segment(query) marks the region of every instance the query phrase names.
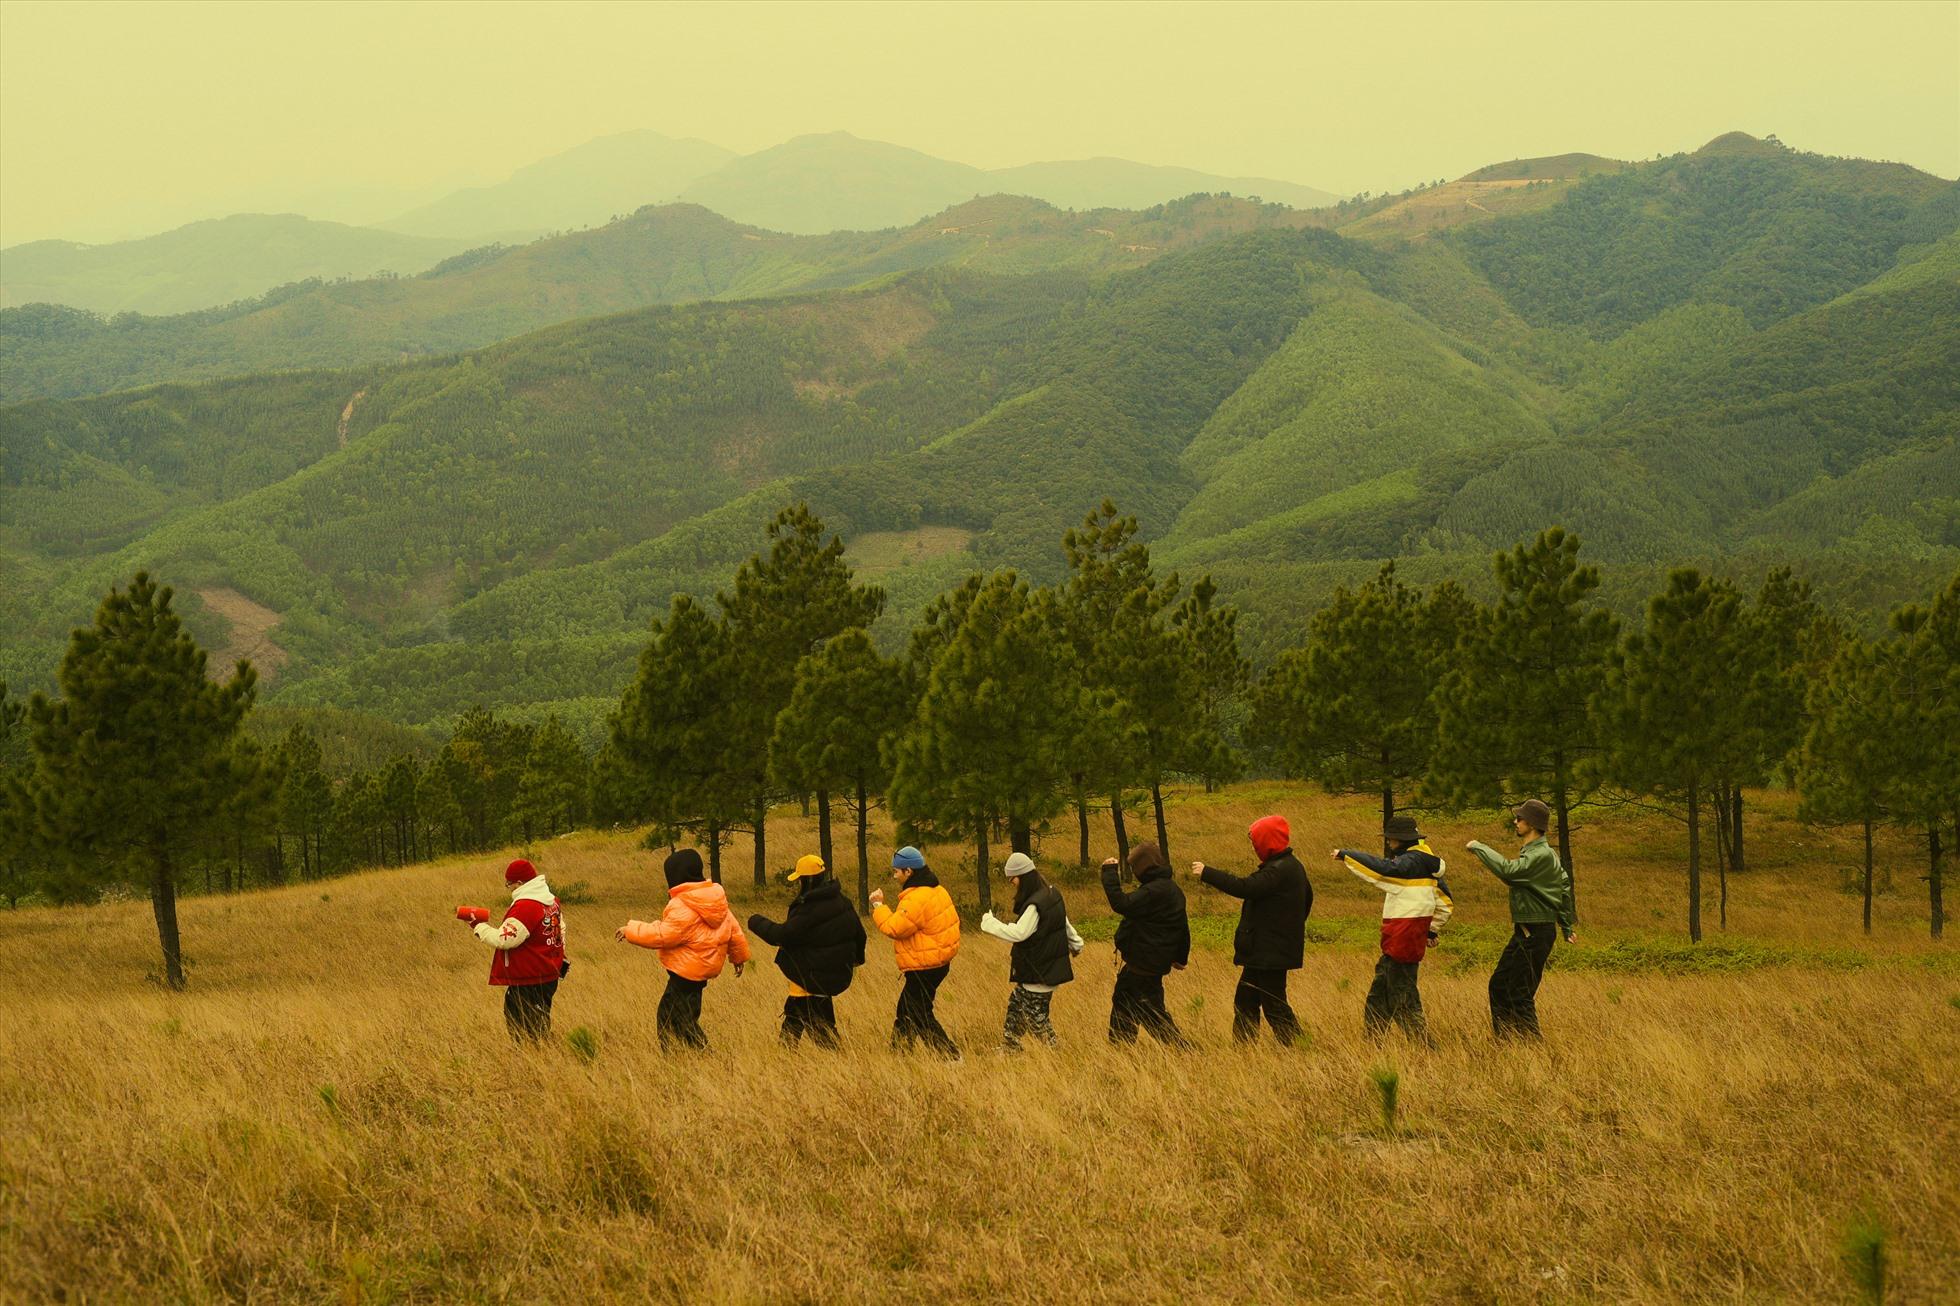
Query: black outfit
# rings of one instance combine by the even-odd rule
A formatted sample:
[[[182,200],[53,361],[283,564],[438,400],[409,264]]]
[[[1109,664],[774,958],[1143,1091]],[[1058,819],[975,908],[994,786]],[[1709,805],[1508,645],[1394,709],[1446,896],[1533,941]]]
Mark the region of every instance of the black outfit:
[[[897,1006],[892,1043],[895,1050],[909,1049],[915,1041],[924,1041],[928,1047],[945,1056],[956,1058],[960,1056],[959,1048],[936,1019],[934,1002],[937,990],[949,972],[948,964],[936,967],[903,972],[903,983]]]
[[[775,963],[789,982],[805,990],[808,996],[786,998],[781,1031],[783,1041],[794,1044],[807,1032],[820,1047],[838,1047],[833,998],[849,988],[855,969],[865,961],[866,934],[854,908],[831,875],[827,874],[803,878],[798,895],[790,902],[785,921],[779,924],[759,914],[749,917],[748,930],[777,948]]]
[[[1256,1037],[1262,1015],[1281,1044],[1291,1044],[1301,1029],[1286,997],[1286,974],[1304,964],[1304,928],[1312,906],[1312,889],[1304,868],[1288,847],[1265,859],[1253,874],[1243,878],[1206,866],[1201,881],[1244,902],[1234,940],[1234,963],[1244,968],[1234,996],[1234,1038],[1244,1042]]]
[[[1514,923],[1513,932],[1489,981],[1489,997],[1494,1033],[1499,1037],[1518,1036],[1536,1039],[1541,1036],[1535,1005],[1535,996],[1557,936],[1557,922]]]
[[[1072,980],[1065,902],[1054,885],[1044,883],[1021,901],[1017,893],[1017,914],[1032,906],[1038,913],[1036,928],[1029,937],[1012,945],[1010,957],[1010,978],[1016,985],[1031,984],[1060,986]]]
[[[545,1040],[550,1034],[552,1004],[559,981],[552,980],[539,984],[505,987],[504,1014],[511,1037],[518,1042]]]
[[[707,1037],[700,1024],[702,996],[707,980],[692,980],[668,971],[666,988],[657,1008],[657,1028],[659,1040],[664,1050],[670,1048],[676,1043],[689,1048],[704,1050],[708,1047]]]
[[[1185,1042],[1167,1008],[1163,980],[1170,970],[1189,962],[1190,936],[1185,895],[1166,866],[1153,866],[1140,871],[1138,887],[1126,893],[1121,889],[1119,866],[1107,865],[1102,868],[1102,886],[1111,908],[1123,918],[1115,934],[1115,947],[1122,961],[1112,996],[1109,1037],[1113,1043],[1135,1042],[1140,1027],[1164,1043],[1181,1045]]]
[[[1399,1024],[1406,1032],[1419,1038],[1426,1038],[1426,1025],[1418,987],[1419,962],[1399,962],[1385,954],[1379,958],[1364,1010],[1364,1028],[1369,1035],[1379,1037],[1391,1023]]]

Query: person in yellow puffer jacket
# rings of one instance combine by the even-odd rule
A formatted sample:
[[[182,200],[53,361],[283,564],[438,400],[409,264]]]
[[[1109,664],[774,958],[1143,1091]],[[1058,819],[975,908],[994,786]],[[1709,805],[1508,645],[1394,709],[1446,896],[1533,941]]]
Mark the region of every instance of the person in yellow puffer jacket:
[[[940,1054],[956,1060],[961,1056],[958,1046],[936,1019],[933,1002],[960,944],[960,920],[951,896],[932,873],[919,849],[908,845],[893,854],[893,876],[901,885],[897,908],[887,907],[882,889],[872,892],[873,923],[879,931],[894,940],[897,963],[904,979],[897,1007],[892,1043],[895,1049],[904,1050],[921,1040]]]

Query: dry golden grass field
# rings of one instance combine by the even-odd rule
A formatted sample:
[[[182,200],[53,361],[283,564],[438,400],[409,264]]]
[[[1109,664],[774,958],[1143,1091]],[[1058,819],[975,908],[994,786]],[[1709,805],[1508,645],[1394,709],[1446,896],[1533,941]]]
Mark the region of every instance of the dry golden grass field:
[[[1646,815],[1597,818],[1578,834],[1581,944],[1558,951],[1540,998],[1547,1039],[1540,1048],[1493,1045],[1483,989],[1504,921],[1500,887],[1463,858],[1465,837],[1497,841],[1495,818],[1429,823],[1454,872],[1459,917],[1423,970],[1434,1048],[1361,1036],[1378,895],[1325,859],[1335,842],[1368,844],[1376,818],[1366,804],[1273,785],[1174,797],[1171,854],[1248,870],[1243,826],[1269,808],[1287,814],[1317,890],[1308,963],[1292,994],[1310,1037],[1294,1050],[1230,1044],[1228,918],[1200,921],[1200,954],[1168,986],[1195,1051],[1112,1050],[1102,1037],[1113,970],[1105,907],[1086,875],[1062,878],[1091,950],[1055,1003],[1060,1049],[996,1055],[1007,988],[1006,946],[971,929],[939,1004],[965,1062],[894,1056],[885,1045],[898,980],[884,940],[838,1006],[846,1051],[782,1050],[774,1036],[784,985],[768,960],[707,990],[708,1054],[663,1056],[655,1043],[656,957],[612,941],[613,927],[665,900],[656,860],[626,835],[574,835],[531,850],[561,893],[584,884],[565,912],[574,970],[559,992],[554,1045],[520,1053],[507,1042],[484,948],[450,917],[457,902],[501,902],[501,854],[183,904],[190,991],[163,992],[147,904],[7,913],[7,1011],[0,1025],[0,1295],[9,1300],[686,1302],[1057,1301],[1854,1301],[1860,1292],[1842,1257],[1853,1224],[1882,1229],[1889,1301],[1960,1301],[1960,965],[1927,935],[1923,867],[1905,839],[1881,846],[1893,880],[1869,940],[1840,881],[1853,841],[1797,826],[1784,796],[1759,798],[1748,872],[1732,880],[1729,930],[1716,929],[1712,872],[1706,943],[1686,945],[1680,828]],[[793,807],[769,831],[783,865],[814,838]],[[1399,1117],[1386,1127],[1372,1075],[1399,1072]],[[944,847],[934,865],[970,901],[971,873]],[[562,1037],[582,1025],[599,1040],[589,1064]],[[1192,910],[1220,915],[1235,905],[1201,888]],[[1042,848],[1044,864],[1072,854],[1066,827]],[[742,912],[787,894],[735,888]],[[736,845],[724,865],[746,886],[749,849]]]

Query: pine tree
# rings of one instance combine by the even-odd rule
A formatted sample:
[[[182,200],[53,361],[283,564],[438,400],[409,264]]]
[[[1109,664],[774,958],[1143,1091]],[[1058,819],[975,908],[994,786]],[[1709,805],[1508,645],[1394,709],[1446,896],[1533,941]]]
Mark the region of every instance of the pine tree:
[[[31,890],[28,847],[33,835],[31,796],[26,784],[31,757],[26,726],[26,706],[17,696],[10,696],[6,681],[0,679],[0,897],[4,897],[11,909]]]
[[[731,590],[716,595],[729,631],[727,652],[743,690],[731,706],[734,729],[725,760],[734,778],[747,785],[755,839],[754,881],[757,887],[767,886],[766,817],[771,796],[770,745],[777,715],[789,704],[799,661],[842,631],[870,626],[884,609],[883,590],[854,583],[840,538],[824,539],[824,524],[802,503],[781,511],[767,528],[768,552],[751,557],[738,571]]]
[[[436,834],[442,834],[446,853],[453,854],[458,850],[457,829],[462,817],[461,807],[456,798],[452,781],[452,772],[456,764],[453,752],[446,746],[421,772],[416,795],[416,809],[422,825],[425,846],[433,857]]]
[[[1500,594],[1494,608],[1476,611],[1466,625],[1464,639],[1440,679],[1437,693],[1438,739],[1428,780],[1432,789],[1453,807],[1510,805],[1526,797],[1539,797],[1551,807],[1560,859],[1577,882],[1571,843],[1571,813],[1594,796],[1587,767],[1605,745],[1593,704],[1609,674],[1619,638],[1618,620],[1593,602],[1600,581],[1597,567],[1579,564],[1580,538],[1555,526],[1492,560]]]
[[[992,905],[988,869],[991,836],[998,825],[1027,830],[1065,807],[1076,743],[1067,733],[1082,714],[1081,694],[1057,603],[1050,592],[1033,590],[1010,570],[992,575],[976,592],[951,638],[933,661],[927,685],[911,723],[895,745],[891,803],[898,816],[950,836],[968,835],[976,841],[979,898],[984,910]]]
[[[578,740],[556,715],[552,715],[533,732],[515,801],[515,818],[527,845],[538,832],[548,837],[573,828],[584,818],[584,808],[589,785],[588,762]]]
[[[1863,836],[1863,932],[1871,933],[1873,904],[1873,828],[1887,820],[1885,779],[1893,744],[1885,733],[1890,721],[1878,652],[1862,640],[1847,639],[1840,643],[1825,675],[1811,683],[1806,710],[1808,724],[1797,769],[1801,816],[1805,821],[1859,823]]]
[[[1745,625],[1740,596],[1732,585],[1689,568],[1672,571],[1666,590],[1649,601],[1644,630],[1628,638],[1619,672],[1602,692],[1598,708],[1614,748],[1595,763],[1601,773],[1632,793],[1654,798],[1686,824],[1688,836],[1688,923],[1691,940],[1701,940],[1701,841],[1705,803],[1744,724],[1749,702],[1736,688],[1752,673],[1751,659],[1758,650]]]
[[[815,792],[820,825],[820,854],[833,869],[830,812],[832,794],[842,794],[855,822],[859,910],[869,912],[868,815],[890,781],[885,754],[905,722],[912,705],[900,667],[880,656],[864,629],[847,630],[801,661],[790,703],[778,717],[771,745],[772,769],[787,788]]]
[[[1250,682],[1250,663],[1240,652],[1237,640],[1237,608],[1214,605],[1216,586],[1208,575],[1197,582],[1171,615],[1171,625],[1183,642],[1183,655],[1190,668],[1196,694],[1195,711],[1177,757],[1176,769],[1203,778],[1207,792],[1243,773],[1244,757],[1229,742],[1232,718]]]
[[[1929,921],[1932,938],[1943,938],[1943,826],[1960,808],[1960,709],[1960,664],[1953,655],[1949,622],[1955,620],[1948,605],[1960,600],[1960,591],[1950,584],[1931,609],[1913,604],[1895,612],[1889,622],[1893,637],[1880,647],[1883,700],[1887,710],[1883,734],[1889,746],[1883,769],[1885,801],[1896,821],[1925,835],[1928,860]]]
[[[58,672],[59,700],[36,694],[30,704],[35,822],[41,842],[73,865],[104,876],[138,873],[148,882],[169,988],[182,989],[185,981],[176,907],[179,876],[223,820],[232,775],[233,741],[255,697],[256,672],[243,661],[222,684],[206,678],[206,657],[172,610],[172,592],[139,571],[127,590],[111,590],[88,627],[75,630]]]
[[[1453,587],[1439,589],[1433,606],[1397,578],[1392,561],[1360,589],[1337,588],[1328,606],[1311,619],[1305,646],[1280,655],[1253,693],[1253,740],[1287,773],[1320,782],[1329,792],[1379,794],[1384,825],[1397,809],[1397,797],[1427,773],[1436,735],[1434,688],[1446,651],[1453,649],[1468,611],[1466,599]]]
[[[244,888],[248,871],[248,860],[253,854],[270,855],[269,842],[276,838],[279,825],[279,799],[283,780],[277,749],[269,754],[254,739],[242,734],[234,738],[224,785],[227,795],[223,818],[224,846],[214,850],[217,862],[223,866],[225,892]],[[209,890],[208,863],[206,877]]]
[[[415,832],[417,827],[416,797],[419,783],[419,773],[413,758],[406,755],[398,755],[390,760],[382,772],[379,781],[387,831],[392,840],[396,864],[405,865],[416,858]]]
[[[324,846],[326,829],[333,812],[333,789],[322,768],[322,749],[312,732],[303,725],[294,724],[280,742],[278,764],[282,780],[278,799],[281,829],[299,839],[302,876],[310,879],[325,872],[320,860]]]

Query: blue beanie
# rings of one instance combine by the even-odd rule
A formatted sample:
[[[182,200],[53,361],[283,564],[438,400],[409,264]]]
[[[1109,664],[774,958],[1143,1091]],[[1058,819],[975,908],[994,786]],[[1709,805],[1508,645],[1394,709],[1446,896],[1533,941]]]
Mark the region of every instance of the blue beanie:
[[[915,847],[908,845],[897,850],[892,859],[892,868],[897,869],[922,869],[926,864],[923,854]]]

